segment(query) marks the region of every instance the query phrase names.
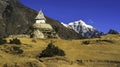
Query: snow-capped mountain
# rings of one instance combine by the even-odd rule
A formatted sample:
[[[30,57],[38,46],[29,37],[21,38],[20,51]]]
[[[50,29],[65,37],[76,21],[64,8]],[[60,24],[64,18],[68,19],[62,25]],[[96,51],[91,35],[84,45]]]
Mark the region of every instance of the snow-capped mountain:
[[[66,27],[70,28],[74,30],[78,33],[86,37],[90,37],[88,38],[94,37],[98,37],[102,35],[103,33],[96,30],[93,26],[89,25],[87,25],[84,21],[80,20],[78,21],[68,23],[70,24],[60,23],[62,24]]]

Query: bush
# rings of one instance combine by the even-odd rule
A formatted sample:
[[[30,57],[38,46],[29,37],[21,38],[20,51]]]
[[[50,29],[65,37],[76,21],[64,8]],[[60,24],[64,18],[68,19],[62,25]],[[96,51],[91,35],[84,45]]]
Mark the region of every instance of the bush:
[[[65,55],[64,51],[53,45],[53,43],[49,43],[46,49],[42,51],[42,52],[39,57],[39,58],[43,57],[47,57],[60,56],[65,56]]]
[[[13,54],[22,54],[23,52],[22,48],[21,50],[20,47],[15,46],[11,46],[13,47],[10,47],[8,53]]]
[[[5,39],[1,38],[0,39],[0,45],[3,44],[7,43],[7,41]]]
[[[37,41],[33,39],[32,42],[36,43]]]
[[[21,44],[21,41],[19,39],[15,38],[16,39],[10,40],[10,44]]]
[[[113,41],[109,40],[96,40],[96,42],[104,42],[113,43]]]
[[[90,41],[83,41],[82,44],[88,45],[89,43],[90,45]]]

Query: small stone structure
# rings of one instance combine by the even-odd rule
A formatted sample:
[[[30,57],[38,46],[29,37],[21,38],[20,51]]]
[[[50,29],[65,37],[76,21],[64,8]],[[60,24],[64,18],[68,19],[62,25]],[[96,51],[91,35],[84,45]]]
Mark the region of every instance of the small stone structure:
[[[20,34],[18,35],[11,35],[8,37],[13,38],[30,38],[30,35]]]
[[[54,30],[51,25],[45,22],[46,20],[46,18],[45,18],[43,13],[42,10],[41,10],[38,15],[37,15],[35,19],[36,21],[37,22],[33,24],[33,32],[31,33],[31,37],[34,38],[39,38],[43,39],[50,38],[58,38],[58,36]]]

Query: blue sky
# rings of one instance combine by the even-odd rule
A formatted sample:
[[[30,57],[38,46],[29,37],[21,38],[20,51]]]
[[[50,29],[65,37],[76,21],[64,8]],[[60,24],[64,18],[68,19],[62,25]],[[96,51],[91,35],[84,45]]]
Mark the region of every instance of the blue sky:
[[[107,33],[109,29],[114,29],[120,32],[120,0],[19,0],[20,2],[29,7],[35,10],[39,11],[41,9],[43,10],[44,14],[54,19],[62,22],[67,23],[78,20],[82,19],[84,21],[88,24],[92,25],[93,26],[100,31]]]

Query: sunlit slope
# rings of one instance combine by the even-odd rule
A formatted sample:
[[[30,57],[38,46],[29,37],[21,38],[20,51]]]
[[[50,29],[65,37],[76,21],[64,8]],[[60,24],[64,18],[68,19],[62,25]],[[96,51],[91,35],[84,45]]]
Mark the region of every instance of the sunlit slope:
[[[120,48],[120,35],[107,35],[103,36],[100,38],[87,39],[81,40],[69,40],[53,39],[52,40],[50,39],[46,40],[36,39],[20,38],[21,41],[23,45],[20,47],[25,51],[24,54],[32,56],[36,56],[36,54],[38,54],[44,49],[46,49],[44,48],[48,46],[46,45],[52,41],[54,44],[55,45],[64,50],[66,54],[66,58],[67,57],[70,59],[76,60],[77,59],[96,59],[103,60],[101,59],[106,60],[104,59],[109,60],[120,60],[120,52],[119,54]],[[83,44],[84,41],[89,41],[90,43],[86,45],[87,44]],[[101,41],[98,41],[99,40]]]
[[[49,63],[46,61],[44,61],[44,64],[37,59],[39,58],[35,58],[41,53],[41,51],[45,49],[50,42],[54,42],[52,43],[61,49],[64,50],[64,51],[66,55],[65,57],[69,60],[71,61],[82,60],[96,60],[107,61],[105,60],[110,61],[120,61],[120,35],[105,35],[100,38],[87,39],[79,40],[70,40],[54,39],[48,39],[44,40],[40,39],[21,38],[17,38],[23,43],[20,45],[10,44],[0,45],[0,64],[10,64],[10,65],[14,63],[19,63],[25,65],[26,62],[30,62],[34,63],[34,62],[38,64],[36,65],[41,65],[41,64],[43,65]],[[23,53],[21,54],[11,54],[9,50],[9,48],[12,46],[16,46],[21,47],[19,48],[23,50]],[[7,42],[8,41],[12,38],[7,38]],[[55,61],[52,62],[52,59],[50,63],[54,63]],[[88,43],[86,44],[85,42],[87,41]],[[27,66],[25,67],[30,67],[28,66]]]

